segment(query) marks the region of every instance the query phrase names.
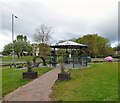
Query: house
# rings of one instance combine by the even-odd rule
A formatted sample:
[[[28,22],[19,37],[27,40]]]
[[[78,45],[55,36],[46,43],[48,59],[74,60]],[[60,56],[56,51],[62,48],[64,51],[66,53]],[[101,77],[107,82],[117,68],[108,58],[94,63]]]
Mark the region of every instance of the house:
[[[32,49],[32,53],[34,56],[38,56],[39,54],[39,48],[37,43],[33,43],[35,44],[32,44],[33,50]]]

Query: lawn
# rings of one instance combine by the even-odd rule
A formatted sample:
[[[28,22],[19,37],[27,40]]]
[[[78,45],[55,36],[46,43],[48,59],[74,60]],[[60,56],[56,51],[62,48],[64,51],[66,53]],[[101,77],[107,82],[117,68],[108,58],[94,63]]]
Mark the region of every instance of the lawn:
[[[16,68],[3,67],[2,70],[2,96],[3,96],[9,93],[10,92],[11,92],[17,88],[31,81],[32,80],[26,80],[22,79],[22,73],[26,71],[27,70],[23,69],[20,70]],[[45,67],[43,68],[33,68],[33,71],[37,71],[39,76],[49,71],[50,70],[52,69],[50,68]]]
[[[0,101],[2,98],[2,68],[0,66]]]
[[[25,62],[29,59],[30,60],[32,60],[33,56],[25,56],[18,58],[16,55],[14,59],[16,63],[17,62]],[[2,59],[3,64],[5,62],[12,62],[12,56],[3,56]],[[37,58],[37,60],[40,60],[40,58]]]
[[[92,63],[89,68],[81,69],[69,70],[69,71],[71,74],[72,79],[69,81],[57,81],[53,87],[53,90],[51,94],[50,93],[50,98],[54,101],[117,101],[118,99],[118,63]]]

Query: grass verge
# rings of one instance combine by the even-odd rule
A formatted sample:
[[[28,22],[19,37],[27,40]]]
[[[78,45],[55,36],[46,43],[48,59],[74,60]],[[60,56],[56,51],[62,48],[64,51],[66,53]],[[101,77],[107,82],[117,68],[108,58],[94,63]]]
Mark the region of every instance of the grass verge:
[[[16,63],[17,62],[26,62],[26,60],[29,60],[27,59],[32,60],[33,57],[31,56],[25,56],[18,58],[16,55],[14,59]],[[12,62],[12,56],[3,56],[2,59],[3,64],[5,62]]]
[[[50,93],[50,98],[54,101],[118,101],[118,63],[100,63],[94,64],[96,63],[92,64],[91,63],[91,67],[85,69],[81,69],[69,70],[70,74],[71,72],[72,79],[69,81],[57,81],[53,87],[53,90],[51,94]]]

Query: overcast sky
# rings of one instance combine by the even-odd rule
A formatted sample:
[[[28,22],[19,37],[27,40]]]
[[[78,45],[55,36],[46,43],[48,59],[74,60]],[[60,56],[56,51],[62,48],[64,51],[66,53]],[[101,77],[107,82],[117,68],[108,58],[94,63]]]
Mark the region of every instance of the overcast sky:
[[[47,26],[52,26],[54,31],[54,34],[52,34],[53,40],[55,42],[62,40],[80,37],[87,34],[99,34],[99,35],[109,39],[113,47],[114,45],[115,47],[118,41],[118,1],[120,0],[5,0],[1,0],[0,3],[0,14],[1,12],[0,18],[0,22],[2,19],[2,25],[0,25],[2,28],[0,31],[0,51],[3,50],[4,45],[8,44],[8,43],[12,42],[11,23],[11,15],[13,14],[17,16],[18,16],[18,18],[14,20],[15,30],[15,37],[20,34],[26,35],[30,41],[33,41],[32,38],[36,28],[42,24],[44,24]]]

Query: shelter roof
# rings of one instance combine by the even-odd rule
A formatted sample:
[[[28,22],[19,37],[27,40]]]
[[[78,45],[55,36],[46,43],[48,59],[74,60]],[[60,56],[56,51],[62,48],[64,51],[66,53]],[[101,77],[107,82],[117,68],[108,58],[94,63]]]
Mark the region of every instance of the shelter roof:
[[[88,47],[87,45],[78,43],[71,41],[64,41],[66,42],[56,44],[51,46],[51,47],[56,48],[75,48]]]

